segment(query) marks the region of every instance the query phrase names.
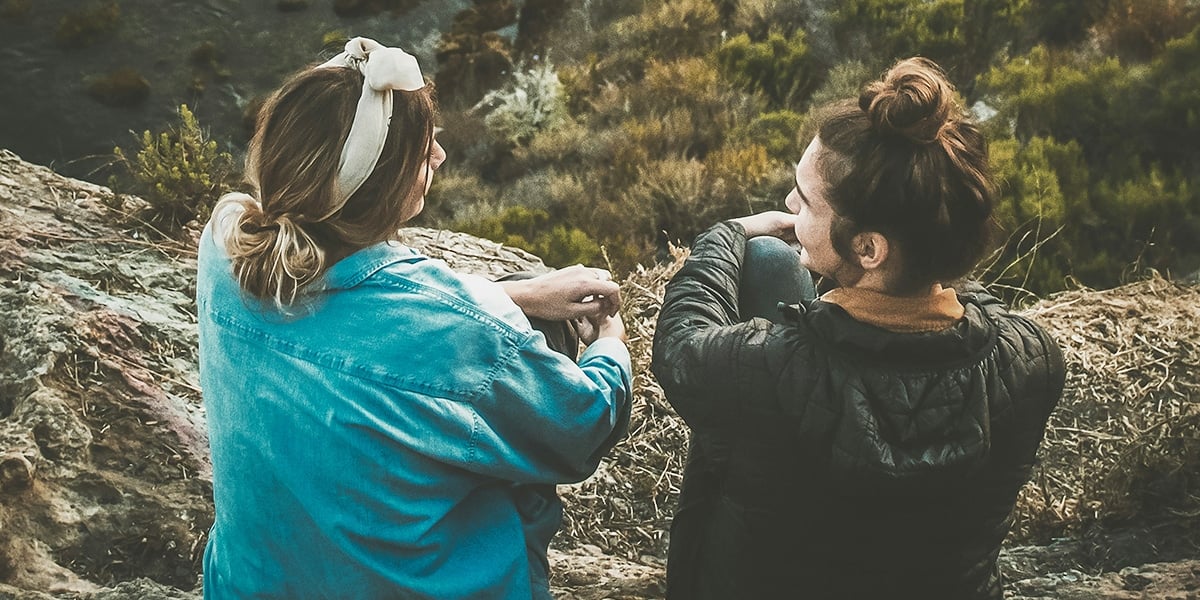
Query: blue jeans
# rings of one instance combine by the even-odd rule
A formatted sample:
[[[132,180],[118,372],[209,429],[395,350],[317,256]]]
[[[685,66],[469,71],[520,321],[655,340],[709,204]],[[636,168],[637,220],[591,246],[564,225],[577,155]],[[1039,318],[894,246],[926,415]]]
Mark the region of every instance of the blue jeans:
[[[800,263],[798,251],[786,242],[772,236],[761,236],[747,239],[739,288],[739,314],[744,322],[759,316],[774,322],[781,322],[783,317],[779,304],[790,305],[815,299],[817,294],[811,273]]]

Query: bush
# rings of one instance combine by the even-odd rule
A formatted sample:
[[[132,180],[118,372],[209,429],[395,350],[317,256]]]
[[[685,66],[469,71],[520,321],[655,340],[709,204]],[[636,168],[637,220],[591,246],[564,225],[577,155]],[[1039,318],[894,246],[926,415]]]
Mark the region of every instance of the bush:
[[[143,220],[166,231],[174,231],[193,220],[206,221],[217,198],[231,189],[229,184],[233,174],[233,159],[229,153],[219,152],[217,142],[209,140],[187,105],[181,105],[178,112],[180,121],[178,125],[156,135],[146,130],[139,139],[140,148],[131,156],[119,147],[114,149],[115,164],[122,168],[130,190],[144,199],[149,205]],[[116,188],[120,181],[115,177],[110,186]]]
[[[1024,19],[1033,29],[1033,33],[1037,42],[1043,42],[1056,47],[1061,47],[1086,41],[1091,27],[1103,16],[1105,7],[1111,0],[1029,0],[1028,5],[1023,12]]]
[[[806,116],[787,110],[760,113],[748,123],[737,128],[730,134],[730,138],[754,143],[763,147],[770,158],[792,165],[799,161],[804,149],[803,144],[809,121]]]
[[[815,86],[817,79],[817,67],[810,58],[803,31],[796,31],[789,38],[777,33],[772,33],[762,42],[752,42],[747,34],[737,35],[721,45],[717,52],[717,60],[726,78],[747,91],[762,94],[774,107],[790,107],[805,99]]]
[[[942,64],[950,64],[966,51],[963,35],[964,15],[963,8],[964,0],[849,0],[838,4],[834,20],[835,34],[854,58],[880,57],[884,62],[915,55],[926,56]]]
[[[646,3],[641,13],[617,20],[596,37],[595,53],[591,55],[586,87],[593,90],[604,82],[615,81],[636,81],[641,79],[644,67],[650,60],[669,61],[680,58],[704,55],[720,42],[721,27],[717,10],[710,0],[662,0]]]
[[[454,164],[448,164],[438,171],[428,192],[424,211],[415,219],[414,224],[423,224],[435,227],[441,227],[465,218],[474,207],[486,205],[496,199],[497,191],[481,180],[477,175]]]
[[[1183,36],[1196,26],[1200,15],[1200,7],[1184,0],[1110,0],[1110,5],[1106,14],[1096,26],[1098,39],[1107,52],[1128,60],[1147,61],[1161,53],[1170,40]]]
[[[62,46],[76,48],[87,46],[96,42],[115,29],[120,15],[120,10],[116,0],[110,0],[102,4],[94,3],[65,15],[60,19],[55,36],[57,42]]]
[[[126,107],[140,105],[148,98],[151,90],[150,83],[136,70],[129,68],[122,68],[108,74],[91,78],[86,81],[86,87],[88,95],[102,104],[114,107]]]
[[[748,33],[752,39],[762,39],[774,30],[788,36],[804,27],[812,27],[814,24],[811,13],[812,9],[804,3],[790,0],[739,0],[733,15],[733,30],[740,33]]]
[[[553,128],[563,122],[567,116],[565,91],[549,61],[544,61],[529,69],[515,71],[511,82],[502,89],[488,92],[472,110],[486,111],[484,122],[498,137],[513,145],[525,144],[539,131]]]
[[[550,215],[546,211],[514,205],[497,215],[474,222],[462,223],[457,228],[467,233],[526,250],[538,256],[549,266],[559,267],[575,264],[595,264],[601,253],[599,245],[581,230],[561,224],[553,224]]]
[[[1091,163],[1112,156],[1111,148],[1128,146],[1137,115],[1130,111],[1118,109],[1127,96],[1121,91],[1129,85],[1129,72],[1115,59],[1111,58],[1091,63],[1079,62],[1073,57],[1039,46],[1026,55],[1018,57],[991,69],[980,77],[980,88],[1000,111],[996,122],[1012,123],[1018,138],[1049,137],[1062,141],[1077,140]]]
[[[849,98],[857,98],[866,84],[879,76],[880,71],[869,67],[861,61],[848,61],[839,64],[830,69],[823,84],[811,94],[809,101],[811,106],[819,108],[834,102]]]
[[[994,263],[983,278],[1011,289],[1035,294],[1062,289],[1078,258],[1086,253],[1078,244],[1086,237],[1085,228],[1098,222],[1089,204],[1087,169],[1083,162],[1079,145],[1074,142],[1061,144],[1051,139],[1035,138],[1023,146],[1013,137],[992,143],[991,156],[1000,193],[995,210],[996,220],[1006,238],[1002,241]]]

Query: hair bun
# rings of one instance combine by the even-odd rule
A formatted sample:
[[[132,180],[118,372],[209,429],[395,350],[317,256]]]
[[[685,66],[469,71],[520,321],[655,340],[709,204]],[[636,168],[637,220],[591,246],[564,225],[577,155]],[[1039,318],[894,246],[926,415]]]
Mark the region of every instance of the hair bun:
[[[245,203],[244,208],[238,222],[238,228],[241,233],[252,236],[269,232],[277,232],[279,229],[279,225],[268,218],[257,202]]]
[[[874,129],[884,134],[900,136],[918,143],[931,143],[940,140],[943,129],[954,121],[957,108],[954,89],[939,66],[926,58],[909,58],[896,63],[881,79],[868,85],[859,97],[859,106],[867,115]]]

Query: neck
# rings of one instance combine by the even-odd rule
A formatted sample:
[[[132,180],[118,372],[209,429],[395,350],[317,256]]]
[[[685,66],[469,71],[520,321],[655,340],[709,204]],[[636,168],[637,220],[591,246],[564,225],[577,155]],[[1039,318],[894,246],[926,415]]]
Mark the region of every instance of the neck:
[[[915,287],[899,285],[891,272],[886,269],[866,269],[860,271],[858,277],[850,281],[843,281],[836,277],[840,287],[848,289],[860,289],[894,297],[907,298],[921,298],[940,293],[943,288],[939,282],[928,285],[920,285]]]

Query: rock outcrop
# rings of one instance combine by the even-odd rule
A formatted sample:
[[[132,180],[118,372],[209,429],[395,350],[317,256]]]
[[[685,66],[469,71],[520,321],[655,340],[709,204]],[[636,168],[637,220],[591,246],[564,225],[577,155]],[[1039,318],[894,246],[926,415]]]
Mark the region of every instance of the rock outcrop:
[[[205,422],[197,374],[194,296],[195,244],[146,238],[129,221],[136,199],[116,196],[107,188],[65,178],[0,150],[0,414],[0,599],[152,600],[198,598],[199,563],[213,515]],[[1115,538],[1006,549],[1003,558],[1010,599],[1200,598],[1200,559],[1158,563],[1152,554],[1139,561],[1105,562],[1104,572],[1089,571],[1076,559],[1100,547],[1117,548],[1121,542]],[[636,561],[606,552],[573,532],[588,526],[569,514],[567,527],[551,554],[555,594],[563,599],[658,598],[663,596],[662,546],[647,547]],[[514,271],[545,268],[535,256],[470,236],[426,229],[409,229],[407,242],[463,271],[495,276]],[[585,485],[562,490],[570,512],[589,512],[587,498],[603,495]],[[622,481],[619,464],[594,479]],[[631,323],[631,338],[648,338],[647,326]],[[643,446],[631,444],[622,449],[624,463]],[[633,282],[650,297],[652,287]],[[642,320],[652,323],[653,306]]]
[[[0,396],[0,599],[19,590],[32,599],[45,594],[101,598],[175,598],[195,587],[207,530],[212,525],[211,471],[197,369],[194,297],[195,245],[145,239],[128,223],[132,198],[117,197],[107,188],[63,177],[0,150]],[[460,270],[494,276],[514,271],[545,269],[540,260],[527,253],[461,234],[416,228],[405,231],[408,243]]]

